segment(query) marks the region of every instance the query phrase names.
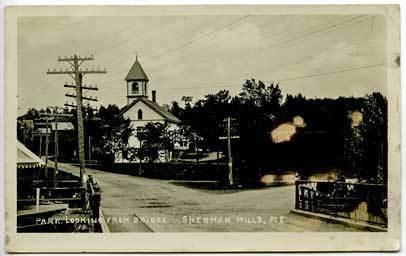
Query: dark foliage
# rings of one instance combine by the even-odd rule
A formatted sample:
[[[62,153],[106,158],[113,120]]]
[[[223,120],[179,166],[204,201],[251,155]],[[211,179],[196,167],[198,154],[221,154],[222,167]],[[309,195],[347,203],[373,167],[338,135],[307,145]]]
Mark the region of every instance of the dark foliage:
[[[299,172],[304,178],[316,172],[325,172],[333,169],[342,171],[348,176],[376,182],[385,182],[387,174],[387,100],[379,93],[373,93],[364,97],[341,97],[334,99],[327,98],[321,99],[308,99],[301,95],[287,95],[282,101],[282,93],[278,84],[272,83],[268,85],[252,79],[245,82],[239,95],[232,97],[226,89],[214,94],[206,95],[204,99],[196,101],[193,107],[188,103],[185,108],[181,108],[177,102],[173,102],[171,110],[188,126],[204,139],[205,151],[227,151],[226,140],[219,140],[219,136],[225,136],[224,119],[229,116],[233,118],[233,131],[241,138],[232,140],[233,156],[233,162],[240,179],[249,182],[258,182],[264,171],[287,170]],[[275,142],[272,138],[272,131],[282,124],[295,125],[295,132],[292,137],[282,142]],[[363,119],[359,127],[352,127],[351,115],[355,112],[361,113]],[[362,140],[358,148],[354,146],[354,133],[355,129],[360,129]],[[298,118],[304,122],[298,125],[294,124],[294,118]]]

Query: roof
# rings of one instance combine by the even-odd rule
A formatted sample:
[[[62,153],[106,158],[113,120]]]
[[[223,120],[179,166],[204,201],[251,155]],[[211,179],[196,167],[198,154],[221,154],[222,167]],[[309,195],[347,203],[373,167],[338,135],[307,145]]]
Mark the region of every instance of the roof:
[[[58,131],[65,131],[74,130],[74,125],[70,122],[58,122]],[[54,122],[50,123],[52,131],[53,130],[55,130],[56,126],[56,124],[57,123]]]
[[[46,127],[40,127],[39,129],[38,127],[36,131],[40,134],[46,134],[47,132],[47,131]],[[52,130],[49,126],[48,131],[49,134],[50,132],[51,134]]]
[[[168,121],[174,123],[179,123],[180,121],[178,118],[168,111],[162,107],[158,105],[158,104],[143,97],[141,97],[136,99],[126,106],[121,110],[120,115],[122,115],[134,106],[137,102],[141,101],[152,109],[159,114]]]
[[[20,121],[27,127],[30,128],[34,128],[34,121],[32,120],[24,119]]]
[[[45,162],[36,155],[31,151],[24,145],[21,142],[17,141],[17,168],[23,168],[21,169],[28,168],[33,168],[43,166],[45,165]]]
[[[138,58],[137,57],[134,63],[128,73],[125,79],[126,81],[135,80],[149,81],[149,80],[146,74],[138,60]]]

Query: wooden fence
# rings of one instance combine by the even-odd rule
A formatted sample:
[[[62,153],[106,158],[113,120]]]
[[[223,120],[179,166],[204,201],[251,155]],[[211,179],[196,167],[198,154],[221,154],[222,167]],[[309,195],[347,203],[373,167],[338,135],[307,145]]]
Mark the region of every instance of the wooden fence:
[[[302,181],[298,180],[295,185],[295,208],[301,210],[341,217],[352,219],[358,221],[362,221],[382,226],[387,227],[387,186],[380,184],[369,184],[353,183],[339,182],[317,181]]]

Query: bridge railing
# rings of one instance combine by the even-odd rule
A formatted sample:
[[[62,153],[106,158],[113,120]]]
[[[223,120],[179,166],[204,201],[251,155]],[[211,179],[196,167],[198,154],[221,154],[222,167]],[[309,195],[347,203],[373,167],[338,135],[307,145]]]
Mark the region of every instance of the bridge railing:
[[[91,175],[89,175],[89,177],[87,181],[87,187],[88,191],[87,196],[87,205],[91,212],[91,216],[96,219],[100,217],[99,215],[100,211],[99,209],[100,207],[101,197],[100,188],[96,181],[95,181]]]
[[[325,214],[340,217],[352,219],[358,221],[362,221],[382,226],[387,226],[387,186],[380,184],[348,183],[344,182],[316,181],[308,181],[298,180],[295,184],[295,208],[299,210]]]

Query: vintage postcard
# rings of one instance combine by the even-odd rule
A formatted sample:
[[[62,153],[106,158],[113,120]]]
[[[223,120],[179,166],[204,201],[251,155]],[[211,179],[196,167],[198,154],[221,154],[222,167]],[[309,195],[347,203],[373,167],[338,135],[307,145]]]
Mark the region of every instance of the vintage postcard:
[[[6,249],[11,252],[228,252],[251,251],[394,251],[400,248],[400,19],[399,5],[273,6],[12,6],[5,9],[5,126]]]

